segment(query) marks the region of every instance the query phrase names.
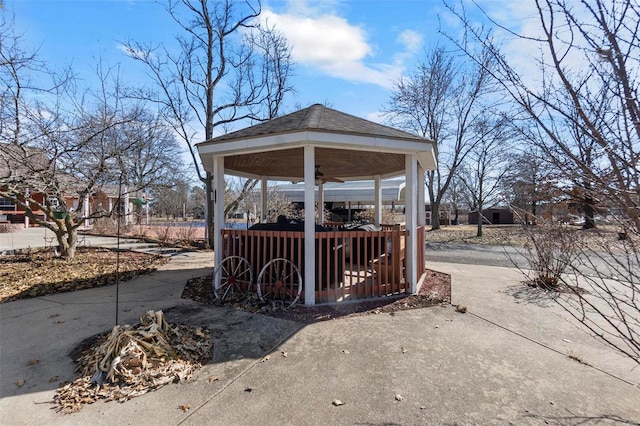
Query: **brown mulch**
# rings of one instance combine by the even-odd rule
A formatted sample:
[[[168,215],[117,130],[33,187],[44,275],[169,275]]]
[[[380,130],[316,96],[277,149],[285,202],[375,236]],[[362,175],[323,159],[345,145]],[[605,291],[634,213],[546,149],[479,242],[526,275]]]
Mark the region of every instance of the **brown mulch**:
[[[6,256],[0,256],[0,303],[21,299],[36,297],[62,292],[66,292],[115,284],[117,280],[124,281],[134,277],[152,272],[169,260],[163,257],[141,253],[125,251],[120,252],[118,257],[116,251],[103,248],[79,247],[73,259],[63,259],[55,256],[52,250],[34,250],[21,254]],[[118,274],[116,276],[116,264],[119,256]]]
[[[449,275],[437,271],[427,270],[427,277],[423,286],[416,295],[383,298],[328,304],[323,304],[310,307],[298,304],[286,309],[276,306],[262,303],[255,294],[250,295],[247,299],[239,301],[219,301],[215,299],[212,288],[212,275],[193,278],[188,281],[181,297],[203,303],[267,315],[274,317],[308,324],[320,321],[363,315],[388,313],[392,314],[398,311],[428,307],[451,302],[451,281]]]

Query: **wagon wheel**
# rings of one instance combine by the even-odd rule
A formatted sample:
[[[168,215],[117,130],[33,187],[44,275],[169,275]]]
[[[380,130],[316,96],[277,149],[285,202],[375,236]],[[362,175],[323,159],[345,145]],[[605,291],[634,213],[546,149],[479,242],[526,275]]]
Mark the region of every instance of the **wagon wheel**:
[[[266,302],[267,300],[276,301],[282,304],[285,309],[295,304],[299,299],[302,289],[302,278],[298,269],[293,263],[286,259],[282,258],[276,258],[267,263],[262,269],[259,274],[257,284],[257,289],[258,295],[261,301]]]
[[[245,258],[238,256],[228,256],[215,268],[213,285],[216,299],[223,300],[232,298],[241,299],[245,297],[250,290],[253,279],[253,272],[250,264]],[[216,289],[215,284],[218,280],[219,277],[220,286]]]

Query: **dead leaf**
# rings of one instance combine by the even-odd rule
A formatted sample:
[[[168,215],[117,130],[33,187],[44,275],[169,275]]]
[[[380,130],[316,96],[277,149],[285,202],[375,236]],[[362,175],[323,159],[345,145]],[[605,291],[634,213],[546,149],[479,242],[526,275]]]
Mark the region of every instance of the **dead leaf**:
[[[342,353],[348,355],[350,352],[348,350],[344,349],[343,348]]]
[[[220,379],[216,376],[211,376],[210,378],[209,376],[208,382],[211,383],[212,383],[219,380]]]
[[[35,365],[39,363],[39,360],[35,359],[32,359],[28,361],[27,364],[29,366]]]
[[[408,352],[406,348],[405,350],[405,348],[401,346],[401,351],[403,354]]]
[[[345,405],[345,403],[338,399],[336,399],[332,401],[332,404],[335,406],[340,406]]]
[[[17,381],[16,384],[19,387],[23,387],[25,383],[25,380],[23,379],[21,379]]]
[[[250,387],[248,387],[244,389],[244,393],[245,392],[249,393],[252,392],[252,388]]]
[[[184,405],[179,405],[178,408],[185,412],[189,410],[191,408],[190,404],[182,404]]]
[[[461,305],[457,305],[455,311],[461,313],[466,313],[467,309],[466,306]]]
[[[404,400],[404,397],[402,395],[398,394],[395,395],[395,399],[396,401],[400,401]]]
[[[52,383],[57,381],[58,380],[58,376],[54,376],[49,379],[49,383]]]
[[[287,352],[282,351],[281,353],[282,357],[286,358],[288,354],[287,353]]]
[[[269,360],[270,359],[270,355],[267,355],[263,357],[261,361],[261,362],[265,362]]]

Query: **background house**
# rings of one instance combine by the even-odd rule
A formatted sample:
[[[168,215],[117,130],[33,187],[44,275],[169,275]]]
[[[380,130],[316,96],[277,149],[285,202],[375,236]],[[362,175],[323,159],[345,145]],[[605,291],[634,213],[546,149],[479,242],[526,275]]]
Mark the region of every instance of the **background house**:
[[[497,225],[498,224],[514,224],[514,217],[513,213],[510,209],[506,208],[491,208],[482,210],[483,224]],[[478,224],[479,216],[477,211],[473,212],[468,212],[468,224]]]

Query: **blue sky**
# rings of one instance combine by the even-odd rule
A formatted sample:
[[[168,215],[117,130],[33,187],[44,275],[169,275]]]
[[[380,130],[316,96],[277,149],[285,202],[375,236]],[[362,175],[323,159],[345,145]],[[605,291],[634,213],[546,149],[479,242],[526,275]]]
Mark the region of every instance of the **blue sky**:
[[[379,121],[379,111],[389,99],[389,90],[395,80],[412,69],[424,55],[424,48],[444,41],[437,31],[441,23],[447,31],[456,32],[456,21],[451,18],[440,0],[288,0],[264,0],[263,17],[285,33],[293,49],[293,58],[296,63],[294,85],[297,91],[295,98],[289,98],[286,108],[287,113],[294,110],[295,105],[326,103],[336,109],[362,117]],[[128,81],[136,84],[144,82],[142,68],[121,51],[121,42],[131,40],[155,43],[172,40],[178,30],[161,6],[152,1],[140,0],[5,0],[6,10],[14,13],[17,30],[31,47],[38,47],[40,58],[56,67],[71,63],[79,77],[91,78],[98,56],[108,65],[119,64],[120,70]],[[516,2],[488,1],[485,6],[503,12]]]

